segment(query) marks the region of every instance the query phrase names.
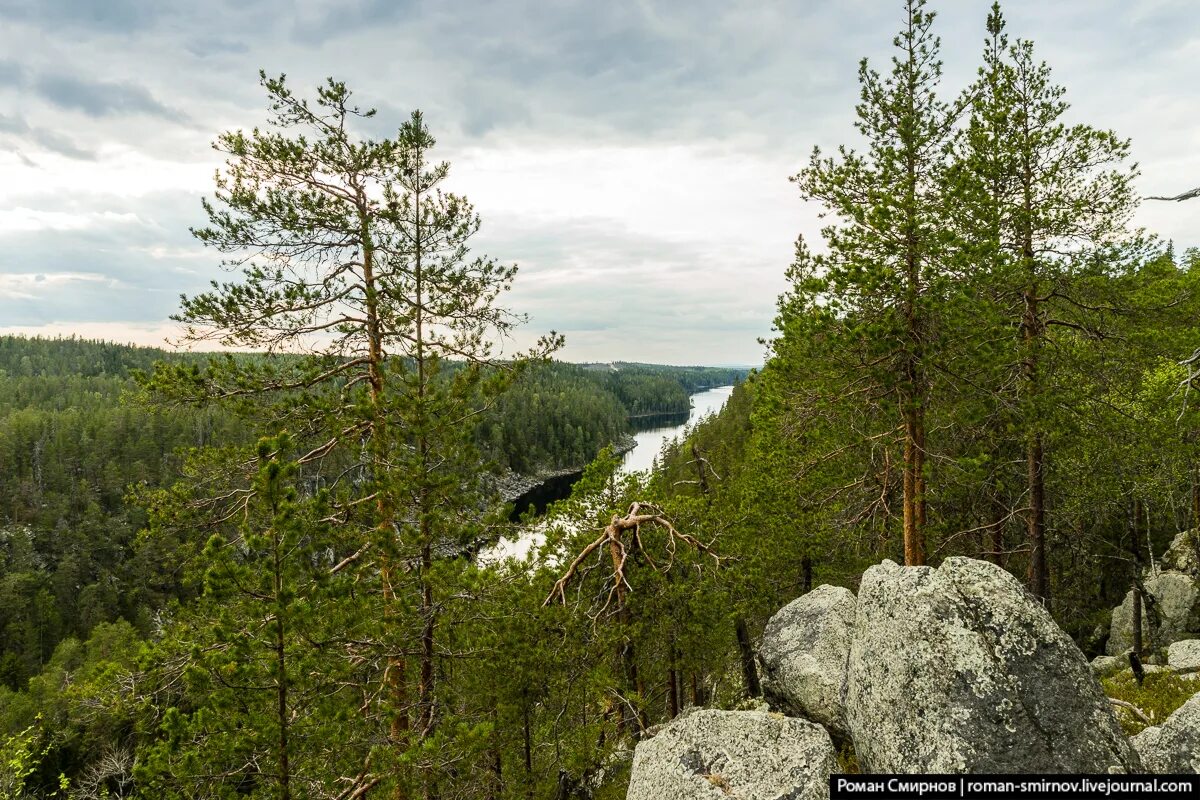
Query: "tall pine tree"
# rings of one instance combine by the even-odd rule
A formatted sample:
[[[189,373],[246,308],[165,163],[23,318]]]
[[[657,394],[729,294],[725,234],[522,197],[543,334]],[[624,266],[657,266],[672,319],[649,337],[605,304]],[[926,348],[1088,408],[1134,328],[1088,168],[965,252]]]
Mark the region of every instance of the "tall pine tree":
[[[442,188],[450,168],[430,156],[435,143],[418,111],[402,124],[394,138],[377,140],[355,136],[358,121],[375,115],[354,105],[346,85],[332,80],[319,89],[314,103],[293,94],[282,79],[262,78],[273,115],[267,128],[221,134],[214,147],[228,156],[213,201],[204,201],[210,224],[193,232],[200,241],[226,254],[241,277],[184,300],[180,315],[190,341],[265,350],[266,357],[216,360],[205,369],[161,365],[145,384],[162,397],[238,401],[270,431],[286,428],[305,446],[296,460],[312,483],[330,487],[332,520],[342,533],[336,569],[355,570],[379,597],[378,669],[364,679],[365,709],[380,714],[398,768],[387,773],[400,797],[407,793],[415,766],[423,796],[434,797],[443,747],[434,745],[443,724],[436,697],[438,616],[454,596],[455,558],[479,548],[488,501],[471,435],[475,422],[521,366],[556,349],[562,340],[552,333],[525,356],[501,362],[499,346],[521,320],[498,303],[516,275],[516,267],[469,254],[480,220],[467,200]],[[214,514],[236,514],[255,492],[217,493]],[[381,759],[370,754],[355,783],[379,781]]]
[[[856,126],[867,142],[863,154],[841,146],[836,157],[824,158],[815,150],[808,167],[794,178],[805,198],[819,201],[838,222],[823,229],[829,252],[821,278],[825,284],[815,293],[846,321],[846,342],[857,360],[846,380],[847,386],[866,387],[871,401],[887,401],[895,410],[903,453],[902,467],[904,560],[909,565],[926,563],[928,416],[938,339],[945,269],[944,219],[946,212],[944,181],[945,155],[958,110],[937,97],[942,65],[938,59],[939,41],[931,32],[935,14],[926,10],[924,0],[906,0],[904,26],[893,42],[897,50],[886,78],[862,61],[858,72],[861,89]]]
[[[1008,43],[999,4],[994,4],[987,20],[988,35],[980,77],[971,90],[971,118],[961,137],[955,175],[962,239],[972,243],[968,252],[978,266],[973,277],[982,296],[994,302],[1000,320],[1015,332],[1001,365],[999,393],[1007,393],[1021,432],[1025,466],[1024,512],[1029,550],[1029,586],[1044,602],[1050,598],[1046,498],[1047,446],[1058,412],[1079,405],[1071,402],[1069,382],[1059,374],[1064,340],[1096,341],[1104,337],[1105,315],[1117,309],[1108,279],[1119,267],[1111,258],[1120,245],[1137,202],[1131,185],[1137,169],[1126,162],[1130,144],[1113,133],[1082,125],[1067,125],[1063,120],[1068,108],[1062,87],[1051,83],[1049,66],[1035,59],[1031,41]]]

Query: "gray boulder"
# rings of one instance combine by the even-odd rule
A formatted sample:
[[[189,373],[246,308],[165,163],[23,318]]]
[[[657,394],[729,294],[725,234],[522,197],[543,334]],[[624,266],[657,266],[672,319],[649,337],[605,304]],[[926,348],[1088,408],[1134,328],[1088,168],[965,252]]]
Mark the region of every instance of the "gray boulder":
[[[1200,578],[1200,529],[1194,529],[1177,535],[1161,560],[1161,570],[1166,571],[1174,571]]]
[[[1177,641],[1169,646],[1167,652],[1167,658],[1168,666],[1173,670],[1179,672],[1195,672],[1200,671],[1200,640],[1194,639]]]
[[[1127,658],[1120,656],[1112,656],[1105,655],[1094,658],[1090,663],[1091,669],[1098,678],[1107,677],[1118,673],[1129,666]]]
[[[853,593],[844,588],[822,585],[795,600],[774,615],[766,625],[760,650],[764,694],[773,706],[791,715],[803,717],[827,726],[835,735],[843,736],[847,733],[843,701],[847,660],[856,612],[856,601]]]
[[[1030,773],[1097,773],[1137,771],[1138,760],[1084,656],[1039,603],[1010,574],[990,563],[954,556],[937,568],[901,567],[889,561],[868,569],[861,580],[855,629],[848,662],[846,716],[859,761],[867,771],[913,773],[1025,772]]]
[[[828,776],[837,770],[835,752],[828,733],[816,723],[771,713],[701,710],[676,719],[650,739],[640,742],[635,750],[627,800],[727,800],[732,797],[741,800],[823,800],[828,797]]]
[[[1144,580],[1145,589],[1156,598],[1162,622],[1158,635],[1153,644],[1155,648],[1163,648],[1177,641],[1200,638],[1200,581],[1190,575],[1176,571],[1163,571]],[[1110,635],[1106,650],[1108,655],[1117,655],[1132,649],[1133,590],[1130,590],[1120,606],[1113,611]],[[1143,612],[1143,641],[1148,645],[1150,636],[1149,615]]]
[[[1200,694],[1196,694],[1172,714],[1160,725],[1148,728],[1135,736],[1132,741],[1141,758],[1144,769],[1155,774],[1200,774]]]

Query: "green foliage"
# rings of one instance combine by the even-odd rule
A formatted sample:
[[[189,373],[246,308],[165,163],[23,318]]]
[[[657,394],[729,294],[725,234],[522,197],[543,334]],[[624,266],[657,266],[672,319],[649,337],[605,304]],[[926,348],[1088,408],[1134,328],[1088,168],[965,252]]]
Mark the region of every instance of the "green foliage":
[[[149,407],[134,401],[140,393],[132,375],[151,371],[156,362],[168,363],[197,376],[210,356],[76,339],[0,338],[0,478],[0,685],[19,690],[42,669],[65,636],[85,639],[96,624],[126,619],[148,634],[154,614],[172,599],[188,596],[175,564],[182,542],[162,531],[152,538],[136,536],[147,521],[145,507],[155,505],[154,492],[186,474],[189,480],[210,480],[225,464],[201,467],[198,458],[187,459],[187,449],[249,443],[253,417],[227,413],[210,404]],[[541,364],[520,379],[483,418],[474,441],[490,460],[528,474],[580,466],[625,433],[630,412],[609,389],[609,374],[570,364]],[[675,392],[702,379],[722,380],[738,372],[636,365],[637,369],[668,377]],[[261,366],[295,364],[291,357],[235,354],[232,362]],[[125,496],[135,486],[133,503]]]
[[[979,80],[969,91],[971,117],[957,139],[952,174],[963,269],[974,290],[971,302],[979,321],[955,372],[973,376],[956,390],[973,406],[985,432],[972,457],[987,457],[999,464],[986,471],[998,506],[1019,507],[1016,489],[1025,499],[1031,589],[1044,599],[1051,597],[1048,550],[1052,543],[1045,497],[1054,469],[1052,462],[1079,416],[1090,413],[1098,386],[1088,367],[1124,348],[1109,340],[1121,326],[1119,316],[1139,313],[1119,279],[1134,269],[1145,248],[1126,228],[1137,202],[1131,186],[1137,168],[1128,164],[1129,143],[1110,132],[1083,125],[1066,126],[1065,89],[1052,83],[1048,65],[1035,59],[1032,43],[1021,39],[1010,46],[998,4],[993,6],[987,22],[988,35]],[[997,540],[992,549],[1002,554],[1006,548]],[[1009,454],[1024,454],[1025,465]]]
[[[153,659],[173,666],[161,680],[181,680],[182,686],[164,685],[162,695],[173,699],[169,707],[155,709],[163,737],[142,752],[136,776],[141,786],[163,797],[227,796],[272,797],[315,794],[332,789],[333,774],[347,761],[355,728],[346,721],[355,702],[345,661],[334,652],[336,641],[361,635],[353,614],[363,610],[349,605],[350,580],[346,574],[330,575],[328,554],[339,546],[333,530],[322,520],[329,511],[327,494],[303,498],[297,488],[299,472],[287,436],[260,441],[253,497],[234,526],[209,538],[197,566],[203,579],[203,595],[180,612],[168,635],[156,644]]]
[[[1133,206],[1129,144],[1111,132],[1066,122],[1065,96],[1025,40],[1009,45],[998,6],[992,11],[979,79],[956,101],[943,99],[933,14],[922,0],[906,0],[894,61],[883,74],[862,62],[856,124],[862,148],[815,154],[795,181],[828,215],[820,253],[799,241],[762,371],[646,365],[550,363],[557,335],[514,357],[497,349],[521,320],[500,305],[517,268],[469,251],[481,222],[466,199],[444,190],[450,167],[433,159],[435,141],[416,112],[387,140],[359,136],[365,117],[345,85],[331,80],[308,99],[263,76],[271,116],[263,127],[220,135],[216,148],[228,158],[196,237],[225,256],[235,276],[182,303],[191,338],[261,351],[217,356],[172,354],[83,341],[0,338],[0,724],[6,796],[55,793],[66,774],[76,796],[197,797],[418,796],[512,798],[622,795],[636,739],[689,704],[745,708],[754,671],[753,642],[776,609],[821,581],[854,587],[864,566],[884,557],[914,561],[971,553],[1025,574],[1081,642],[1129,587],[1131,572],[1200,518],[1200,412],[1184,357],[1200,334],[1200,255],[1160,249],[1126,226]],[[700,421],[663,449],[655,473],[624,475],[612,448],[636,417],[687,412],[689,392],[739,382],[721,413]],[[509,527],[493,485],[496,466],[530,474],[589,465],[569,496],[524,530]],[[1184,686],[1157,672],[1140,688],[1118,675],[1105,689],[1161,719],[1183,701]],[[538,542],[526,561],[497,561],[489,546],[506,535]]]
[[[881,76],[864,58],[859,67],[861,101],[857,106],[855,127],[866,142],[863,154],[844,147],[827,159],[815,148],[808,167],[794,178],[804,198],[819,201],[836,221],[821,230],[829,255],[812,256],[800,242],[792,275],[794,290],[780,312],[836,319],[829,330],[837,342],[830,348],[833,384],[825,390],[842,403],[871,403],[873,413],[861,421],[871,426],[853,435],[899,450],[895,463],[902,464],[901,496],[905,561],[911,564],[925,563],[930,441],[932,396],[946,377],[936,366],[945,360],[946,336],[956,309],[954,286],[948,264],[955,242],[945,221],[952,204],[947,188],[947,150],[962,104],[948,104],[937,95],[941,78],[940,41],[931,31],[936,14],[926,10],[924,0],[906,0],[904,23],[896,39],[891,72]]]
[[[837,755],[838,769],[845,774],[861,774],[861,768],[852,745],[850,743],[846,743],[838,750]]]
[[[482,449],[498,462],[519,473],[536,475],[541,471],[586,464],[605,446],[617,442],[627,431],[628,408],[585,368],[568,364],[550,363],[537,365],[529,370],[502,395],[479,426],[476,438]]]
[[[1108,696],[1131,704],[1143,712],[1153,725],[1161,724],[1167,717],[1191,698],[1197,691],[1197,685],[1187,677],[1168,671],[1148,672],[1140,687],[1135,679],[1131,670],[1124,670],[1102,680],[1103,688]],[[1127,735],[1132,736],[1144,730],[1149,725],[1127,709],[1116,706],[1114,710],[1123,729]]]
[[[36,735],[32,728],[28,728],[15,734],[0,737],[0,800],[22,800],[26,796],[24,790],[26,781],[36,769],[39,757],[43,754],[36,751]]]

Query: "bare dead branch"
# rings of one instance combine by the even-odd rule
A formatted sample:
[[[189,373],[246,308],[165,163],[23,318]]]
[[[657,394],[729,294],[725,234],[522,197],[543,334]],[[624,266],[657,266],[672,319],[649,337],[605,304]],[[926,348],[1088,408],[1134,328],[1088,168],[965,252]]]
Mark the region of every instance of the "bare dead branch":
[[[607,546],[612,566],[606,585],[612,582],[598,614],[602,614],[615,604],[619,608],[624,605],[626,590],[632,591],[625,569],[630,551],[626,541],[626,534],[632,533],[632,546],[645,557],[647,562],[655,571],[666,572],[671,568],[678,543],[682,543],[703,555],[710,556],[718,566],[723,559],[712,549],[712,543],[706,544],[690,534],[680,532],[661,510],[653,505],[634,501],[625,516],[613,515],[609,524],[603,529],[598,537],[586,545],[556,582],[542,605],[547,607],[557,599],[566,604],[566,591],[570,584],[579,577],[582,566],[591,555]],[[663,531],[666,535],[667,562],[660,566],[649,553],[642,540],[641,528],[645,524]]]

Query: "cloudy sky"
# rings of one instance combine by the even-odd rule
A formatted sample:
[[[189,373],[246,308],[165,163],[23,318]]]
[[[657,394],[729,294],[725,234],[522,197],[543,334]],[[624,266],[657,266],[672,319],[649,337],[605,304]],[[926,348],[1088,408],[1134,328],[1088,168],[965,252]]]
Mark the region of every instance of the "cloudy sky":
[[[758,363],[796,234],[818,231],[817,209],[802,202],[786,179],[803,165],[812,147],[851,142],[858,59],[884,64],[900,19],[900,0],[663,0],[431,2],[416,0],[186,0],[0,0],[0,331],[83,335],[158,345],[175,330],[168,320],[182,292],[194,292],[221,274],[217,257],[191,240],[187,227],[203,222],[200,206],[218,162],[208,145],[219,130],[256,125],[266,118],[257,69],[287,73],[294,88],[312,87],[329,74],[347,82],[363,105],[376,106],[382,135],[420,107],[452,167],[453,188],[472,199],[485,222],[476,249],[522,267],[508,304],[530,316],[529,336],[554,328],[567,334],[566,360],[637,360],[676,363]],[[1012,35],[1032,38],[1067,90],[1073,118],[1132,137],[1144,194],[1174,193],[1200,184],[1200,7],[1190,0],[1010,0],[1004,7]],[[935,0],[949,92],[959,90],[973,75],[989,0]],[[1200,245],[1200,203],[1145,203],[1137,221],[1181,247]]]

